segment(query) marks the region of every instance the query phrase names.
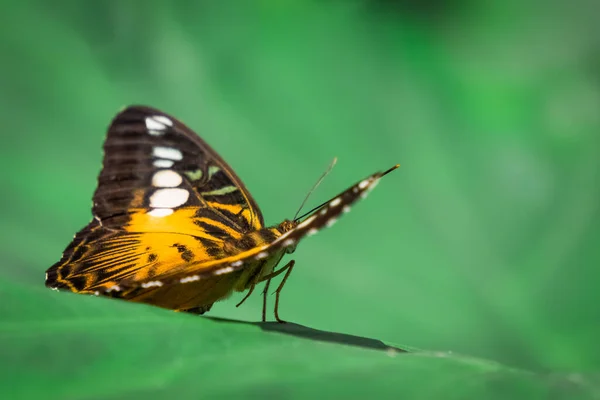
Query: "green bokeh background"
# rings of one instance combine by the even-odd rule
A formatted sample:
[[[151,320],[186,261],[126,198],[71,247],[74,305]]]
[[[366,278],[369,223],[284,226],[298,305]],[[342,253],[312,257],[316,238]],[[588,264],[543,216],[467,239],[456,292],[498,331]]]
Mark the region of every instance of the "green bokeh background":
[[[110,1],[23,1],[4,4],[0,22],[0,114],[3,127],[0,151],[0,256],[0,385],[5,398],[195,398],[228,396],[302,398],[311,395],[404,398],[600,398],[600,294],[600,212],[600,49],[597,2],[356,1],[352,2],[265,1]],[[311,198],[309,206],[322,202],[369,174],[400,162],[401,168],[384,179],[374,193],[333,228],[303,242],[294,255],[297,265],[282,295],[281,317],[310,328],[361,336],[423,351],[407,355],[301,338],[265,330],[273,325],[230,324],[117,301],[53,292],[43,287],[44,271],[58,259],[74,233],[88,222],[105,131],[114,113],[127,104],[145,104],[162,109],[190,125],[234,167],[258,202],[269,225],[291,217],[314,181],[335,155],[339,164]],[[260,295],[235,309],[236,298],[217,304],[209,315],[251,321],[260,319]]]

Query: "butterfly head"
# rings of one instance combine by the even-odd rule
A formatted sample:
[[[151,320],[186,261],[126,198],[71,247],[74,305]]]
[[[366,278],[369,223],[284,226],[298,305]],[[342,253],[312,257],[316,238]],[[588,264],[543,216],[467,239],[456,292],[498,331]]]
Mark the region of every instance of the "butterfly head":
[[[292,230],[298,226],[298,222],[292,220],[288,220],[286,219],[277,226],[277,229],[282,235]],[[296,243],[292,245],[286,247],[286,252],[287,254],[291,254],[295,251],[296,247]]]

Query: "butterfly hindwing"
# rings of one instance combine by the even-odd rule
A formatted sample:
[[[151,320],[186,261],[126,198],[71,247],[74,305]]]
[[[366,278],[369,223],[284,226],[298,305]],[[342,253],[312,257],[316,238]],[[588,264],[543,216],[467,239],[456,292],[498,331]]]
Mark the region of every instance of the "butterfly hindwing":
[[[70,246],[64,251],[62,259],[47,272],[47,284],[56,289],[65,289],[78,292],[94,292],[101,289],[108,289],[124,281],[144,282],[191,263],[224,257],[222,244],[189,235],[164,232],[154,232],[132,233],[104,228],[95,220],[75,236]]]

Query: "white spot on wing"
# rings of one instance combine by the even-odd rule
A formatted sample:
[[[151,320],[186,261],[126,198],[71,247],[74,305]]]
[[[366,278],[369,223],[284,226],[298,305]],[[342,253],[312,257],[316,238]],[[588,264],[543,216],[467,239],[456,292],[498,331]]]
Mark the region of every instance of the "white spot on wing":
[[[238,267],[242,265],[243,263],[243,261],[239,260],[234,262],[230,265],[233,267]]]
[[[174,212],[174,210],[170,208],[155,208],[148,212],[147,214],[154,217],[164,217],[170,215]]]
[[[333,226],[337,221],[337,218],[332,218],[326,222],[326,226],[329,227]]]
[[[331,201],[329,205],[332,207],[334,207],[338,206],[341,202],[341,198],[339,197],[335,198],[335,199]]]
[[[297,228],[301,228],[305,227],[313,222],[316,217],[317,216],[313,215],[298,225]]]
[[[183,156],[180,150],[170,147],[157,146],[153,148],[153,156],[157,158],[161,158],[173,160],[177,161],[182,160]]]
[[[232,272],[234,271],[234,268],[233,268],[229,266],[218,270],[213,273],[216,275],[220,275]]]
[[[266,252],[261,252],[254,258],[258,259],[262,259],[267,258],[269,254]]]
[[[181,206],[186,203],[189,197],[189,193],[188,190],[179,188],[171,188],[167,189],[159,189],[154,192],[150,197],[150,206],[158,208],[170,208],[177,207]]]
[[[173,166],[174,162],[175,161],[164,159],[158,159],[153,162],[154,167],[155,166],[161,168],[169,168]]]
[[[106,290],[109,293],[113,291],[121,291],[121,290],[120,286],[116,285],[115,285],[111,287]]]
[[[162,116],[158,115],[156,116],[146,117],[145,121],[146,127],[151,135],[158,136],[164,134],[167,129],[167,126],[172,126],[172,122],[169,118]]]
[[[180,283],[187,283],[196,281],[200,280],[200,276],[198,275],[193,275],[188,277],[182,278],[180,279]]]
[[[342,213],[347,213],[351,211],[351,207],[347,205],[345,205],[342,210],[344,212]]]
[[[283,242],[283,246],[288,247],[293,246],[295,244],[295,240],[293,239],[288,239]]]
[[[358,186],[361,190],[365,189],[370,183],[371,182],[367,179],[361,181]]]
[[[314,235],[319,231],[315,228],[310,229],[307,233],[307,236],[312,236]]]
[[[377,179],[373,181],[372,182],[367,190],[361,194],[361,198],[366,198],[369,193],[376,187],[379,182],[379,179]]]
[[[155,173],[152,178],[152,185],[158,187],[176,187],[180,185],[183,180],[181,176],[176,172],[172,170],[160,170]]]
[[[167,117],[163,115],[155,115],[157,116],[153,116],[152,118],[159,123],[163,124],[167,126],[173,126],[173,124],[172,120]]]
[[[320,211],[320,215],[325,215],[327,213],[328,209],[329,208],[325,207]]]
[[[151,282],[142,283],[141,287],[144,288],[156,287],[160,287],[164,285],[163,284],[161,281],[149,281]]]

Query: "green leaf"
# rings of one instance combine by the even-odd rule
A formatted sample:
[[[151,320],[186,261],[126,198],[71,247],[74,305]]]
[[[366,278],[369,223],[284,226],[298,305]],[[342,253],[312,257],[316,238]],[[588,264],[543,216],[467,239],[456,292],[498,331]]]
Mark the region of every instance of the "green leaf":
[[[587,398],[600,390],[584,376],[534,373],[490,361],[447,352],[424,351],[364,337],[319,330],[292,323],[256,323],[175,313],[143,305],[67,293],[58,293],[41,287],[3,291],[3,304],[13,304],[13,319],[4,319],[0,326],[3,369],[3,393],[5,398],[88,399],[157,398],[283,397],[288,398],[326,397],[330,398],[375,396],[381,398],[400,396],[413,399],[520,398]],[[35,304],[38,317],[32,318],[21,299],[25,295],[29,305]]]

